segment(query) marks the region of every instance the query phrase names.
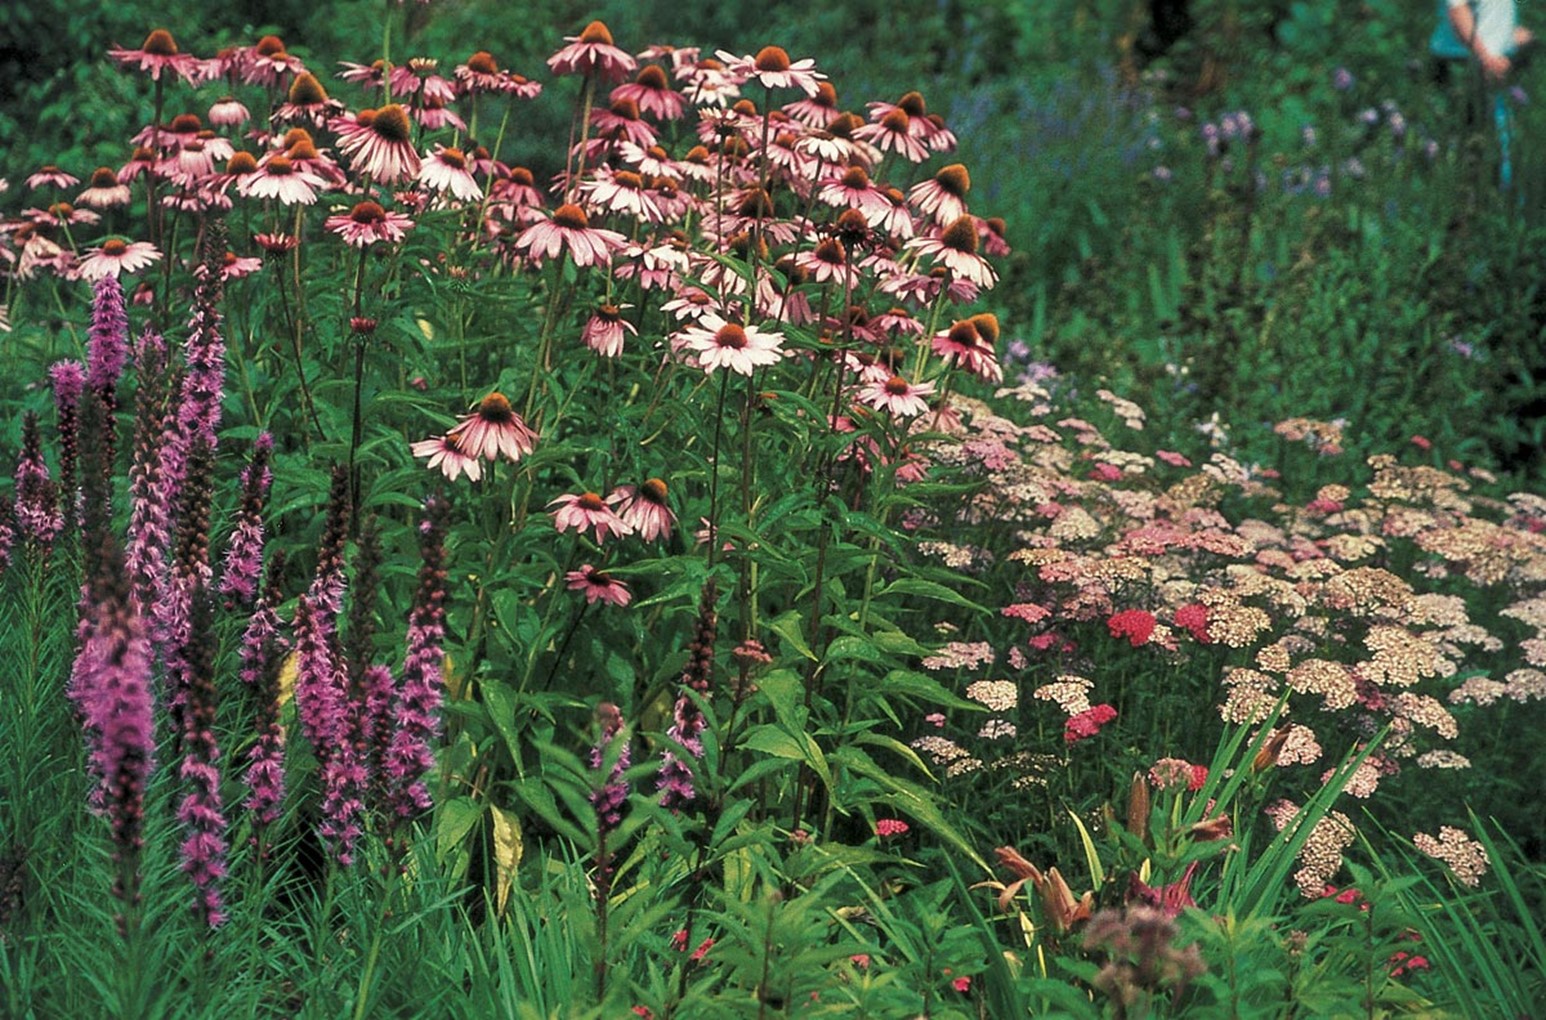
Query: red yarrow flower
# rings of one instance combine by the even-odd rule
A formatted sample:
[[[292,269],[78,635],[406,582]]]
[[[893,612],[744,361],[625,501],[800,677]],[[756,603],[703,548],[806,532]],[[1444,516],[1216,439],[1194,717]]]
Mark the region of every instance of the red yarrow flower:
[[[1145,610],[1131,609],[1114,614],[1107,621],[1108,628],[1113,638],[1126,638],[1134,648],[1147,643],[1154,632],[1157,622],[1153,614]]]
[[[1069,718],[1065,724],[1065,741],[1070,745],[1097,735],[1103,726],[1117,718],[1116,710],[1110,704],[1098,704]]]
[[[1201,603],[1191,603],[1178,608],[1173,616],[1174,625],[1189,632],[1200,644],[1211,644],[1211,639],[1208,632],[1208,607]]]

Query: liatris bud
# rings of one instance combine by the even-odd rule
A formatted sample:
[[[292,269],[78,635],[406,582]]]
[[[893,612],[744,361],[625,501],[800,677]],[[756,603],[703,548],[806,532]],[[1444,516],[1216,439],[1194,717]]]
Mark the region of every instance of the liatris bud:
[[[389,825],[428,809],[433,804],[424,778],[434,763],[432,746],[440,730],[439,708],[442,702],[446,581],[444,539],[448,506],[442,497],[432,496],[424,505],[425,516],[419,527],[421,558],[419,584],[409,618],[406,655],[401,684],[393,705],[394,731],[382,764],[388,789]],[[389,846],[401,853],[404,847],[389,841]]]
[[[60,502],[66,521],[72,523],[78,521],[76,470],[79,455],[80,401],[85,385],[85,370],[79,362],[66,360],[55,363],[50,370],[58,426],[60,458]]]
[[[58,508],[57,491],[43,457],[37,417],[33,412],[27,412],[23,419],[23,445],[14,477],[16,498],[14,514],[19,536],[33,545],[45,557],[64,524]]]
[[[120,870],[112,892],[123,904],[128,915],[139,903],[139,859],[143,841],[144,799],[155,747],[149,642],[132,602],[116,544],[105,534],[99,556],[103,569],[90,586],[97,596],[89,603],[90,615],[81,628],[85,636],[73,669],[75,688],[90,746],[92,771],[99,781],[99,800],[112,826],[115,862]],[[128,931],[125,916],[119,916],[120,931]]]
[[[337,636],[337,619],[341,610],[344,587],[344,553],[349,517],[348,479],[345,470],[335,464],[315,574],[307,591],[298,602],[293,626],[299,660],[296,695],[300,721],[318,759],[325,766],[328,756],[348,737],[345,698],[347,688],[345,668]]]
[[[265,431],[254,441],[252,458],[241,474],[242,498],[228,543],[219,587],[227,609],[251,604],[256,594],[261,571],[264,539],[263,508],[272,477],[269,462],[273,444],[272,436]]]
[[[167,433],[167,402],[170,391],[166,345],[159,334],[147,329],[135,350],[137,387],[133,456],[128,477],[131,503],[126,562],[133,598],[142,612],[154,605],[163,578],[175,511],[174,494],[162,485],[162,449]]]
[[[621,712],[613,703],[601,703],[596,710],[596,717],[600,732],[600,738],[592,750],[590,761],[591,768],[599,771],[612,763],[589,798],[596,810],[598,826],[603,835],[615,830],[621,822],[623,806],[628,796],[629,786],[625,776],[631,756]]]
[[[210,928],[218,927],[226,917],[218,882],[226,875],[226,821],[220,787],[219,750],[214,733],[217,694],[214,682],[214,636],[212,624],[213,606],[208,591],[200,583],[191,593],[187,644],[180,654],[180,664],[185,673],[183,728],[184,755],[179,776],[190,789],[178,808],[178,818],[186,835],[180,849],[181,866],[195,887],[194,913]],[[206,457],[200,443],[195,457]]]

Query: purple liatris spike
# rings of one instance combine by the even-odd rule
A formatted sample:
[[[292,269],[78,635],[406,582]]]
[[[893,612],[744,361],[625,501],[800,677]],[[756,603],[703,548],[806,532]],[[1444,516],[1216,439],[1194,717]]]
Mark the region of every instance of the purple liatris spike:
[[[96,593],[81,628],[84,637],[74,665],[74,690],[87,735],[92,772],[99,784],[96,799],[110,821],[118,874],[113,891],[128,911],[138,904],[139,857],[143,842],[144,798],[155,750],[150,651],[144,628],[130,600],[119,552],[111,539],[105,539],[102,554],[103,574],[91,585]]]
[[[263,838],[263,829],[278,819],[285,789],[284,759],[285,732],[280,722],[280,672],[287,645],[279,631],[279,622],[274,607],[281,598],[278,579],[282,574],[285,558],[281,551],[270,558],[268,582],[245,629],[240,653],[242,682],[257,689],[258,706],[255,727],[258,739],[247,755],[249,766],[245,779],[250,793],[244,805],[253,817],[253,841],[260,855],[266,854]]]
[[[701,759],[703,752],[701,734],[707,722],[692,693],[707,697],[712,677],[717,626],[716,600],[718,587],[711,577],[705,584],[701,595],[698,619],[693,640],[689,646],[689,658],[682,677],[682,689],[674,707],[673,722],[666,735],[684,750],[693,761]],[[664,750],[658,782],[662,806],[676,811],[697,796],[693,767],[673,750]]]
[[[85,370],[79,362],[66,360],[55,363],[49,370],[53,390],[59,439],[61,508],[69,519],[76,518],[76,467],[79,456],[80,399],[85,387]]]
[[[600,739],[592,750],[590,762],[592,770],[607,770],[589,797],[597,813],[598,826],[604,834],[614,831],[622,821],[622,806],[626,803],[629,790],[626,774],[631,756],[626,732],[620,710],[613,703],[601,703],[595,711],[600,731]]]
[[[14,508],[10,498],[0,496],[0,577],[10,564],[11,552],[15,536],[13,525],[14,515]]]
[[[227,823],[224,815],[218,762],[221,755],[215,738],[216,692],[214,681],[214,637],[212,625],[213,608],[208,591],[201,586],[194,590],[190,608],[189,641],[180,658],[186,675],[183,732],[184,755],[179,774],[188,791],[178,808],[178,819],[186,835],[180,850],[182,871],[189,876],[195,888],[194,913],[210,928],[218,927],[226,918],[219,883],[226,873]]]
[[[424,777],[434,764],[432,745],[440,731],[439,709],[442,702],[446,581],[444,540],[447,505],[438,495],[425,501],[425,517],[419,526],[421,553],[419,584],[409,618],[406,655],[401,684],[393,705],[393,733],[383,762],[390,812],[397,819],[405,819],[431,807],[431,798]]]
[[[168,579],[154,607],[154,615],[166,668],[166,705],[171,710],[180,738],[185,728],[181,725],[188,689],[195,679],[189,663],[202,649],[195,647],[201,641],[192,631],[192,613],[194,600],[207,594],[211,573],[209,562],[209,536],[212,496],[212,450],[199,435],[190,452],[179,510],[175,552]]]
[[[697,797],[693,767],[673,750],[666,750],[662,756],[662,764],[658,777],[661,806],[674,810],[679,809]],[[667,730],[667,737],[681,747],[694,762],[702,758],[703,751],[701,733],[704,727],[704,718],[697,704],[684,692],[678,699],[674,707],[673,725]]]
[[[216,265],[216,271],[203,273],[195,286],[189,336],[185,344],[185,371],[178,414],[182,432],[188,442],[201,434],[212,449],[216,446],[216,432],[221,418],[221,402],[224,390],[225,347],[221,331],[220,301],[222,296],[223,276]],[[205,237],[205,258],[223,259],[225,249],[224,231],[212,229]]]
[[[270,433],[261,433],[254,442],[252,458],[241,474],[242,498],[228,543],[219,586],[220,593],[226,597],[226,608],[251,604],[256,594],[261,572],[264,537],[263,509],[272,478],[269,462],[273,444]]]
[[[147,329],[135,351],[137,383],[133,456],[128,477],[131,502],[126,566],[136,604],[144,611],[153,605],[162,584],[175,514],[175,494],[163,486],[161,470],[162,448],[167,433],[168,363],[165,342],[159,334]]]
[[[57,492],[43,457],[36,414],[29,412],[23,418],[23,444],[15,475],[15,518],[18,536],[46,553],[63,526],[63,518],[58,507]]]
[[[110,414],[116,408],[115,392],[126,363],[128,354],[128,326],[124,292],[117,277],[107,275],[95,283],[91,325],[88,337],[87,382],[92,392],[100,398]]]

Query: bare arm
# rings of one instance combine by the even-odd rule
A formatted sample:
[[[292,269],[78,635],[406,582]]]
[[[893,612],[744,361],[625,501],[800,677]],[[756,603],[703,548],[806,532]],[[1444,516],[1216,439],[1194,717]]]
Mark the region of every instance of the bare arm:
[[[1488,78],[1494,81],[1500,81],[1506,77],[1511,67],[1511,62],[1507,57],[1492,53],[1478,37],[1475,15],[1468,3],[1460,3],[1448,7],[1448,17],[1457,37],[1476,56]]]

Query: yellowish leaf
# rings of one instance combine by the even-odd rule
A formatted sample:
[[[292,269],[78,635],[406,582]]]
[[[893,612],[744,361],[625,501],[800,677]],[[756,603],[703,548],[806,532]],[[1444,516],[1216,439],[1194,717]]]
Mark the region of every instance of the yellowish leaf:
[[[524,852],[523,833],[517,816],[512,812],[500,807],[491,805],[493,846],[496,869],[496,912],[503,915],[518,867]]]
[[[292,651],[282,662],[278,677],[278,691],[277,706],[282,707],[294,697],[298,674],[298,652]]]

